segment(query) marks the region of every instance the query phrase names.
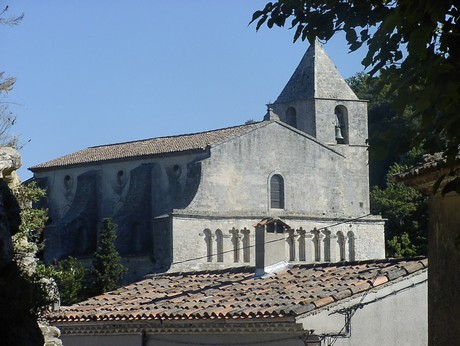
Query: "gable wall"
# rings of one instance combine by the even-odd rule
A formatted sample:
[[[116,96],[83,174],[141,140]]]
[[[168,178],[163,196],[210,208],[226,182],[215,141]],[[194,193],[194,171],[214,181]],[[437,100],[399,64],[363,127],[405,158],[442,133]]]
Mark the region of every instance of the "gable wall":
[[[202,163],[202,180],[196,196],[186,210],[213,212],[225,211],[234,212],[239,211],[260,213],[269,211],[279,216],[295,213],[311,215],[362,215],[367,211],[364,203],[360,208],[360,202],[367,201],[368,188],[358,188],[367,184],[360,179],[366,178],[366,172],[349,171],[349,167],[356,167],[356,165],[348,164],[347,159],[313,140],[294,131],[278,123],[272,123],[266,126],[211,148],[211,157]],[[269,179],[274,174],[279,174],[284,178],[285,196],[285,210],[269,210]]]

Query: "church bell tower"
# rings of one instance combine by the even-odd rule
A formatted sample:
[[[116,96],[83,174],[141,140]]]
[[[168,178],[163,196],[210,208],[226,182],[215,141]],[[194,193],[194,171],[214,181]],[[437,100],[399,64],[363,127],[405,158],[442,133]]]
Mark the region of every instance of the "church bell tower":
[[[279,116],[280,120],[314,137],[319,141],[327,145],[336,147],[341,146],[366,146],[366,141],[368,137],[367,122],[367,102],[359,100],[340,74],[335,66],[318,41],[314,42],[306,52],[297,68],[275,102],[271,105],[274,112]],[[337,149],[341,151],[345,148]]]

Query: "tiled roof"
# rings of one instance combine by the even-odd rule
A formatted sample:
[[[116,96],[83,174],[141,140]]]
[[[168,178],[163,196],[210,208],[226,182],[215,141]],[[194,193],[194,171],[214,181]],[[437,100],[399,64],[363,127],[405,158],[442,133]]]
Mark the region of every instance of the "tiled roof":
[[[400,173],[396,175],[396,180],[401,180],[429,172],[435,171],[446,166],[446,161],[444,157],[443,159],[442,153],[435,153],[437,154],[424,155],[423,160],[421,163],[410,169]]]
[[[254,268],[242,268],[203,272],[175,273],[156,275],[138,282],[68,307],[62,307],[61,311],[48,316],[50,322],[62,323],[71,322],[110,321],[173,320],[239,319],[256,318],[270,318],[296,316],[394,281],[426,269],[429,261],[425,258],[398,260],[379,260],[337,264],[295,265],[282,272],[262,278],[254,278]]]
[[[433,193],[433,188],[436,182],[439,178],[444,177],[438,190],[441,191],[445,185],[460,175],[460,155],[457,155],[454,167],[449,167],[442,153],[425,155],[422,162],[416,166],[393,176],[392,179],[413,187],[427,194]],[[453,170],[454,174],[452,174],[451,169]]]
[[[82,150],[29,168],[31,171],[35,171],[48,168],[91,163],[103,161],[132,158],[187,151],[192,150],[205,150],[208,145],[226,140],[232,137],[240,135],[252,130],[263,125],[263,121],[249,124],[197,133],[155,138],[122,143],[104,145],[91,147]]]

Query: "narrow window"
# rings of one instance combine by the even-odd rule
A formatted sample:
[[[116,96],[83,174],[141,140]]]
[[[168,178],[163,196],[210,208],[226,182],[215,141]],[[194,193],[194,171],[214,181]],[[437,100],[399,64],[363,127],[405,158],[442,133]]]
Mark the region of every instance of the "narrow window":
[[[239,255],[240,249],[240,237],[237,229],[233,228],[234,229],[230,232],[233,234],[232,240],[233,246],[233,252],[234,262],[237,263],[239,262],[240,258],[240,253]]]
[[[206,250],[207,258],[207,262],[212,262],[212,238],[211,231],[208,229],[207,229],[203,232],[205,236]]]
[[[344,234],[340,231],[338,232],[337,233],[337,239],[339,250],[339,255],[340,261],[344,261],[346,260],[345,251],[345,238]]]
[[[350,231],[350,232],[347,233],[348,242],[349,256],[349,261],[354,261],[355,259],[355,238],[354,233]]]
[[[297,231],[299,235],[298,243],[299,241],[299,261],[306,261],[306,246],[305,241],[306,239],[305,232],[306,231],[301,228]]]
[[[297,128],[297,120],[296,109],[293,107],[289,107],[286,111],[286,123],[293,127]]]
[[[284,209],[284,183],[283,179],[281,175],[276,174],[271,177],[270,182],[270,206],[271,208],[280,209]]]
[[[349,143],[348,126],[348,113],[346,107],[340,105],[335,108],[335,139],[337,144],[347,144]]]
[[[243,244],[243,261],[246,262],[250,262],[250,249],[251,251],[250,244],[250,231],[246,228],[242,230],[243,236],[243,240],[242,238]]]
[[[289,261],[295,261],[295,241],[293,232],[289,232],[286,240],[288,245],[289,253]]]
[[[217,257],[217,262],[223,262],[223,236],[222,231],[218,229],[217,231],[216,229],[216,239]]]
[[[331,260],[331,240],[330,231],[326,230],[324,232],[323,230],[324,236],[323,242],[324,248],[324,261],[326,262],[330,262]]]
[[[314,234],[312,235],[314,235],[312,239],[313,243],[314,253],[314,258],[316,262],[320,262],[321,261],[320,244],[320,236],[319,231],[315,230],[311,232]]]

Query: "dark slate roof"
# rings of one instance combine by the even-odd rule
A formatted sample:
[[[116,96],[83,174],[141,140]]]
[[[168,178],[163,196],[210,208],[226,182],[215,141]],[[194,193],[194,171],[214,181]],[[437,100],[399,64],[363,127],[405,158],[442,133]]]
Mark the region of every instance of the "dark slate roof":
[[[421,272],[427,268],[428,261],[425,257],[400,260],[378,260],[348,263],[328,264],[295,265],[282,272],[263,278],[254,278],[254,269],[248,267],[216,271],[160,274],[105,294],[100,295],[75,305],[63,308],[60,312],[49,315],[48,320],[53,323],[105,321],[176,320],[188,320],[266,318],[290,317],[299,315],[395,281],[417,272]]]
[[[147,139],[135,141],[105,145],[90,147],[29,168],[32,172],[50,168],[54,168],[74,165],[87,164],[103,161],[134,158],[182,152],[193,150],[205,150],[208,145],[220,142],[245,133],[263,125],[263,121],[250,124],[231,127],[203,132],[197,133]]]

